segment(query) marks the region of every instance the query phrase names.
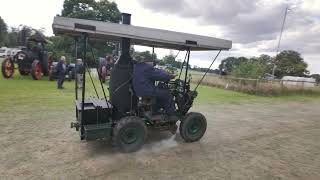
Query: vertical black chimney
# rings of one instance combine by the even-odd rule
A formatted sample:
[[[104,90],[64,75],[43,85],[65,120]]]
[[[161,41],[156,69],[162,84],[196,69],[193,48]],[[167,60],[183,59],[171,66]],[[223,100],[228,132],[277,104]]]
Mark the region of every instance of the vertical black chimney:
[[[127,13],[122,13],[122,24],[125,24],[130,25],[131,23],[131,14]]]
[[[122,37],[120,41],[121,45],[121,54],[119,60],[117,61],[112,69],[110,78],[109,87],[110,99],[113,106],[113,119],[119,118],[131,112],[136,108],[137,104],[137,99],[135,95],[130,91],[131,87],[131,81],[132,77],[133,65],[132,59],[130,56],[130,38],[126,38]],[[131,14],[123,13],[122,16],[122,24],[129,25],[131,24]]]
[[[130,52],[130,39],[128,38],[121,38],[121,53],[122,51],[121,55],[124,55],[126,57],[128,56]],[[131,23],[131,14],[126,13],[122,13],[122,24],[130,25]],[[125,64],[123,63],[128,63],[128,59],[126,58],[126,61],[121,62],[121,63]]]

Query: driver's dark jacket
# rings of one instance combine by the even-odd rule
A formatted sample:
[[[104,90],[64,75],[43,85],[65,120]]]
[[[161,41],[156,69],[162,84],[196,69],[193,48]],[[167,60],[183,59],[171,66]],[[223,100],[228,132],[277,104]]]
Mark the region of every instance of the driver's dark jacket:
[[[135,92],[137,96],[155,96],[157,89],[155,85],[155,81],[168,81],[172,78],[169,74],[162,70],[154,68],[153,66],[145,63],[136,63],[138,64],[134,64],[133,73],[133,87]]]

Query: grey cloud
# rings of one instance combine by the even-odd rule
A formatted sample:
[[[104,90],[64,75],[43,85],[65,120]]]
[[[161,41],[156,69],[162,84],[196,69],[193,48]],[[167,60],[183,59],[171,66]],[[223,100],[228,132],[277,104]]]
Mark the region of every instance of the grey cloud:
[[[294,28],[290,29],[291,28],[287,28],[282,39],[281,43],[280,50],[289,49],[298,51],[304,54],[319,54],[320,44],[320,24],[315,24],[311,23],[311,24]],[[275,47],[270,46],[271,44],[265,49],[261,49],[261,51],[264,51],[271,52],[275,50]],[[277,43],[273,43],[274,45]]]
[[[299,6],[303,1],[299,0],[283,0],[281,4],[277,1],[270,1],[260,0],[256,1],[248,0],[200,0],[196,1],[192,0],[138,0],[142,6],[155,12],[164,13],[169,13],[184,18],[189,18],[196,19],[200,26],[213,25],[218,26],[223,32],[223,38],[231,39],[235,43],[243,44],[240,48],[254,48],[262,44],[268,46],[264,49],[260,49],[260,52],[275,52],[277,43],[277,39],[279,35],[285,8],[288,5],[299,4],[292,11],[288,12],[283,38],[281,42],[281,50],[286,49],[290,49],[295,50],[304,55],[315,55],[319,56],[320,42],[320,20],[319,12],[312,12]],[[237,52],[240,49],[232,49]]]
[[[143,6],[156,12],[168,13],[187,18],[196,18],[201,25],[216,25],[222,28],[224,32],[224,37],[232,40],[237,43],[247,43],[264,40],[271,40],[276,38],[280,30],[283,16],[285,8],[291,1],[276,4],[270,1],[269,5],[263,4],[263,1],[241,0],[214,0],[216,1],[208,0],[197,1],[187,0],[177,0],[173,1],[169,0],[138,0]],[[297,11],[299,12],[289,13],[288,17],[288,21],[291,21],[291,26],[299,26],[315,22],[305,12]]]
[[[164,12],[173,13],[177,11],[180,8],[184,6],[184,2],[181,0],[173,0],[175,1],[169,0],[159,0],[161,1],[155,0],[138,0],[147,8],[149,8],[156,11]],[[166,11],[163,11],[164,10]]]
[[[208,0],[197,1],[185,0],[179,0],[171,1],[167,0],[163,1],[159,0],[137,0],[146,8],[148,8],[156,12],[169,13],[188,18],[195,18],[203,25],[219,25],[225,32],[226,38],[233,39],[235,42],[246,43],[254,41],[271,39],[275,37],[275,32],[279,31],[281,24],[281,20],[279,20],[283,15],[285,4],[281,4],[272,6],[262,6],[259,1],[245,0],[214,0],[216,1]]]

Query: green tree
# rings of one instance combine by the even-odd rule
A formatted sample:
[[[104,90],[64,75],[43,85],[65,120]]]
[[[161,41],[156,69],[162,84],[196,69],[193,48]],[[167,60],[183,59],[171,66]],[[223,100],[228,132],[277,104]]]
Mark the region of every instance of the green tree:
[[[304,76],[310,73],[309,72],[307,69],[308,65],[307,63],[306,63],[298,52],[290,50],[285,50],[278,54],[275,59],[277,60],[275,62],[277,66],[275,73],[275,76],[280,78],[284,76]]]
[[[63,9],[60,16],[74,18],[94,20],[107,22],[111,22],[118,23],[121,18],[121,14],[115,2],[110,2],[107,0],[102,0],[98,1],[92,0],[65,0],[63,5]],[[54,43],[48,48],[53,52],[59,57],[61,55],[74,56],[75,52],[74,43],[74,39],[67,36],[59,36],[57,37],[51,37],[50,40]],[[114,48],[115,44],[113,43],[102,41],[90,41],[90,47],[93,51],[96,57],[103,57],[107,55],[105,54],[111,53]],[[95,61],[89,52],[87,59],[89,65],[94,65],[98,64],[96,59]]]
[[[175,68],[179,68],[177,69],[181,68],[182,64],[182,62],[178,61],[177,62],[174,55],[167,55],[163,57],[161,62],[163,62],[160,64],[167,65],[165,64],[170,65]],[[191,67],[189,64],[189,68]]]
[[[22,25],[17,28],[11,27],[9,31],[7,33],[6,38],[4,44],[5,46],[9,47],[26,46],[27,44],[27,39],[31,37],[30,36],[36,37],[37,35],[37,40],[39,37],[44,38],[43,31],[42,29],[35,29],[31,27],[24,25]]]
[[[5,39],[4,44],[4,46],[9,47],[14,47],[18,46],[18,36],[19,30],[16,28],[11,28],[10,32],[9,30],[8,32]]]
[[[61,15],[61,16],[66,17],[77,18],[84,19],[88,19],[95,20],[96,16],[96,12],[93,9],[95,2],[94,0],[65,0],[63,5],[63,9]]]
[[[220,71],[224,71],[225,73],[230,74],[232,70],[235,66],[239,65],[240,62],[239,61],[237,57],[227,57],[226,59],[222,60],[220,65],[219,66]]]
[[[257,59],[253,58],[250,59],[245,61],[241,61],[240,64],[239,64],[233,68],[231,73],[233,76],[245,78],[260,78],[265,74],[266,70],[266,66]]]
[[[71,57],[74,57],[75,53],[74,40],[71,38],[63,38],[63,36],[53,36],[48,39],[53,43],[51,43],[47,44],[46,48],[48,51],[53,53],[54,59],[58,59],[63,55],[67,57],[68,62],[73,62],[74,59]],[[70,60],[72,61],[69,61]]]
[[[270,73],[272,71],[273,67],[273,61],[274,57],[273,59],[272,57],[268,55],[263,54],[261,55],[256,59],[259,61],[260,65],[264,66],[265,71],[265,75],[267,73]]]
[[[141,61],[147,59],[151,59],[155,58],[153,59],[157,60],[157,57],[156,52],[152,57],[152,53],[149,51],[137,52],[139,51],[134,51],[132,56],[133,56],[134,59],[138,61]]]
[[[118,23],[119,22],[121,18],[121,14],[115,2],[110,2],[107,0],[102,0],[98,1],[92,0],[65,0],[63,5],[63,9],[61,15],[61,16],[68,17],[84,19],[97,20],[99,21],[112,22]]]
[[[320,84],[320,74],[313,74],[309,76],[313,78],[316,79],[316,83],[319,84]]]
[[[0,46],[3,46],[5,43],[6,38],[7,34],[7,26],[3,19],[2,19],[0,15]]]

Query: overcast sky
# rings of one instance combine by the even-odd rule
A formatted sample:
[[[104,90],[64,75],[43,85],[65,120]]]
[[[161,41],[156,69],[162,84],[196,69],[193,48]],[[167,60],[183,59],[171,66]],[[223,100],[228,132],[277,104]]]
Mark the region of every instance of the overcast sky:
[[[121,12],[132,13],[132,24],[134,25],[164,29],[210,36],[233,40],[233,50],[223,52],[219,60],[215,63],[215,67],[217,67],[221,59],[228,56],[257,56],[261,54],[268,54],[274,56],[276,53],[277,39],[279,35],[285,8],[289,6],[291,10],[288,13],[284,33],[282,38],[280,50],[289,49],[299,51],[305,60],[309,65],[309,70],[313,73],[320,73],[320,0],[258,0],[254,1],[250,0],[155,0],[115,0]],[[28,25],[37,28],[45,28],[47,35],[52,35],[52,31],[51,26],[54,16],[61,13],[63,0],[0,0],[1,6],[0,15],[8,25],[16,27],[22,24]],[[215,52],[195,52],[191,54],[191,64],[201,66],[208,66],[211,58],[215,56]],[[156,49],[157,54],[161,57],[169,53],[170,50]],[[151,50],[151,48],[135,47],[139,50]],[[177,59],[183,59],[184,54],[180,53]]]

